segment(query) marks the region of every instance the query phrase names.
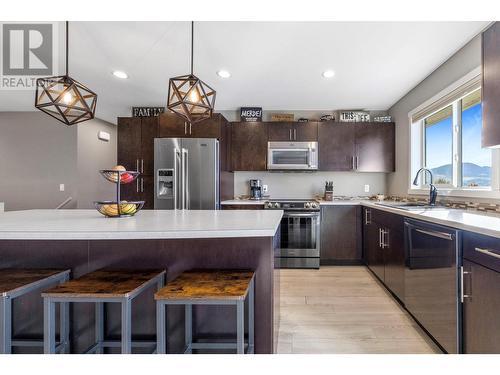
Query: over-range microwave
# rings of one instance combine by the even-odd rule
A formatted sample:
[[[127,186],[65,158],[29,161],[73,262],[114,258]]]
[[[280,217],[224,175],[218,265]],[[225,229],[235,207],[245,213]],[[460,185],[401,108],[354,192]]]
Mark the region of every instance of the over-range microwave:
[[[267,166],[269,170],[318,170],[318,142],[268,142],[268,157]]]

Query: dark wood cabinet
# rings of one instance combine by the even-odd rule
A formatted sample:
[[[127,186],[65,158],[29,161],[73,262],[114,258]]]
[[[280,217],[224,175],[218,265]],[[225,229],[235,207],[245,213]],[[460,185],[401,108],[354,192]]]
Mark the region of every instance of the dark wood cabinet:
[[[267,170],[267,152],[268,132],[266,123],[258,122],[251,123],[249,122],[236,122],[231,125],[232,130],[231,153],[232,171],[263,171]]]
[[[286,141],[309,142],[313,142],[318,140],[318,126],[317,122],[306,122],[302,123],[296,122],[267,122],[268,130],[268,141]]]
[[[141,176],[139,183],[139,199],[145,201],[143,208],[146,209],[154,209],[154,176]]]
[[[141,147],[142,149],[141,135],[142,131],[140,118],[118,118],[117,124],[118,128],[117,157],[117,163],[125,167],[127,170],[140,171]]]
[[[463,265],[464,269],[467,273],[464,276],[464,294],[468,297],[464,298],[463,311],[463,344],[464,353],[475,354],[488,354],[493,353],[500,354],[500,273],[483,266],[464,259]]]
[[[500,100],[500,22],[496,22],[482,33],[482,119],[483,123],[482,128],[482,147],[490,147],[500,145],[500,107],[498,104]]]
[[[355,170],[361,172],[395,172],[395,127],[394,123],[354,123],[355,135]]]
[[[186,137],[189,136],[189,124],[183,119],[179,116],[173,113],[164,113],[159,116],[159,137],[164,138]]]
[[[264,209],[264,204],[223,204],[225,205],[221,205],[221,209],[226,210],[260,210]]]
[[[140,171],[142,175],[152,176],[154,172],[154,138],[158,137],[158,129],[159,123],[157,118],[153,117],[146,118],[141,118],[141,140]]]
[[[321,264],[358,264],[362,261],[361,234],[361,207],[354,205],[325,205],[321,207],[321,237],[320,246]]]
[[[319,146],[319,169],[325,171],[350,171],[352,170],[362,172],[393,172],[395,169],[395,127],[394,123],[345,123],[323,122],[319,124],[318,132]]]
[[[363,210],[363,249],[365,262],[375,275],[386,285],[388,289],[402,301],[404,301],[404,295],[405,287],[404,283],[405,261],[404,230],[404,220],[403,216],[365,207]]]
[[[319,154],[319,169],[322,171],[350,171],[354,169],[354,156],[355,152],[354,141],[355,133],[354,128],[351,124],[345,123],[322,122],[318,124]]]

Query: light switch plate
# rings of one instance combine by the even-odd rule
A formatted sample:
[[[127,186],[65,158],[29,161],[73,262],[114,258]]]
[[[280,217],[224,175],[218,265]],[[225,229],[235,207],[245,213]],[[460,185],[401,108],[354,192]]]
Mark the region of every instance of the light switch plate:
[[[364,186],[364,192],[367,193],[370,191],[370,185],[366,184]]]
[[[59,191],[63,192],[64,190],[65,192],[65,185],[64,184],[60,184],[59,187]]]
[[[262,188],[263,192],[267,192],[268,190],[268,185],[262,185]]]

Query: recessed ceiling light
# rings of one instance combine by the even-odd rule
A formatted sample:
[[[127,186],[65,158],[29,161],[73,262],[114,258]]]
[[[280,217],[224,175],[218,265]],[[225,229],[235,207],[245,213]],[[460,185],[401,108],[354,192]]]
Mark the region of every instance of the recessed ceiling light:
[[[322,75],[325,78],[332,78],[335,74],[336,73],[332,70],[327,70],[323,72]]]
[[[218,76],[222,78],[227,78],[231,77],[231,75],[228,71],[224,70],[219,70],[217,73]]]
[[[128,77],[128,76],[125,72],[121,71],[113,71],[113,75],[118,78],[123,79],[127,79]]]

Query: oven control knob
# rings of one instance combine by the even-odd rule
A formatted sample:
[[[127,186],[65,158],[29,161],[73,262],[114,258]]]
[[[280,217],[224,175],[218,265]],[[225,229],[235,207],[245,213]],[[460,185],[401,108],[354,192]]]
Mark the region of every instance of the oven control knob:
[[[274,208],[280,208],[280,204],[277,202],[275,203],[274,204]]]
[[[272,208],[272,203],[268,202],[265,203],[265,208]]]
[[[310,202],[306,202],[305,204],[305,208],[309,209],[310,207],[311,209],[312,205]]]
[[[311,204],[311,208],[318,208],[318,203],[316,202],[312,202]]]

